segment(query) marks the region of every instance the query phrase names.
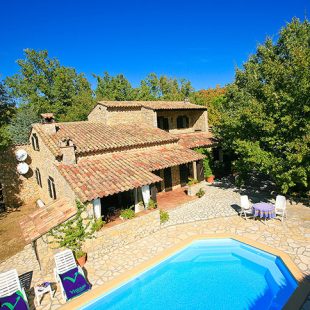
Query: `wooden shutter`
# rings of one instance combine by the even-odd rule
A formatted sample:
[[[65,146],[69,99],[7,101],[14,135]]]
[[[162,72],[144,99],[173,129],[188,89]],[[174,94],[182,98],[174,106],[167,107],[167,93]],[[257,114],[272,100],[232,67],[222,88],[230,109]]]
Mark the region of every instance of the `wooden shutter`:
[[[203,162],[204,161],[201,160],[197,161],[197,178],[199,182],[204,180],[204,171]]]
[[[172,176],[171,169],[170,167],[165,169],[164,170],[164,177],[165,191],[171,191],[172,189]]]
[[[188,165],[186,164],[182,164],[184,165],[180,165],[179,168],[180,176],[180,180],[181,186],[185,186],[187,184],[188,178]]]

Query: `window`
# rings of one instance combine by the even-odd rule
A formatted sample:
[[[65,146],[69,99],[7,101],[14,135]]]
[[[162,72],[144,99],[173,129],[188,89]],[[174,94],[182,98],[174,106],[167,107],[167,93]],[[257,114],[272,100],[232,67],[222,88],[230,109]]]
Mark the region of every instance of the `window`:
[[[41,188],[42,186],[41,175],[39,170],[37,167],[35,170],[35,174],[37,183]]]
[[[37,135],[35,133],[33,134],[32,135],[31,140],[33,149],[38,151],[40,150],[39,147],[39,143]]]
[[[178,116],[177,119],[177,127],[178,129],[185,128],[189,128],[189,118],[186,116]]]
[[[169,122],[168,118],[162,117],[163,116],[157,118],[158,128],[162,129],[163,130],[169,131]]]
[[[54,180],[52,177],[49,177],[48,180],[48,186],[49,194],[52,199],[56,199],[56,192]]]

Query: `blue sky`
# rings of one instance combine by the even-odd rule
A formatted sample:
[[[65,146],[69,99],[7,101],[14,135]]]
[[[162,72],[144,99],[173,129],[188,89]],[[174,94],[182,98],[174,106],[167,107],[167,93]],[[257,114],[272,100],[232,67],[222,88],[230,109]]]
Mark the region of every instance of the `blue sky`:
[[[267,35],[275,37],[279,29],[296,16],[302,19],[310,14],[310,0],[304,0],[259,0],[212,1],[180,0],[176,1],[162,0],[145,1],[101,0],[2,0],[0,10],[0,74],[2,78],[17,72],[18,68],[16,60],[23,57],[23,48],[48,49],[50,56],[58,58],[63,65],[77,68],[77,72],[84,72],[93,85],[92,73],[101,74],[106,70],[111,74],[123,73],[135,87],[150,72],[176,77],[189,79],[196,89],[212,87],[218,84],[222,85],[233,81],[235,67],[246,61],[250,53],[254,53],[258,43],[262,43]]]

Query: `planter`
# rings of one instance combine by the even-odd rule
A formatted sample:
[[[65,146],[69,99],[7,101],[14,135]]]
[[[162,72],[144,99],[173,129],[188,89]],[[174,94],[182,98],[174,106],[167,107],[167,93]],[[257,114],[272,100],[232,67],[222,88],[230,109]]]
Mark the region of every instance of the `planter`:
[[[187,186],[187,194],[190,196],[195,196],[198,191],[202,188],[204,188],[204,181],[196,184],[190,185]]]
[[[215,176],[213,175],[209,176],[206,178],[206,179],[208,183],[214,183],[214,180]]]
[[[79,266],[82,267],[85,265],[87,258],[87,253],[85,253],[84,256],[81,257],[76,259]]]

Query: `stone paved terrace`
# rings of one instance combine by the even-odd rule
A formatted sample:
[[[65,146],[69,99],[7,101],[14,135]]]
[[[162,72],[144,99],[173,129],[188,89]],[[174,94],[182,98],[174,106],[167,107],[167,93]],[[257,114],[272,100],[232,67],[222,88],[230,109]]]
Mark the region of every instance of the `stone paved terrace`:
[[[310,276],[310,209],[302,205],[288,205],[288,219],[283,223],[278,220],[270,220],[265,223],[250,219],[246,221],[238,216],[236,211],[239,200],[239,193],[233,188],[208,187],[204,198],[191,202],[169,211],[171,220],[155,233],[137,241],[119,248],[109,254],[103,254],[98,251],[89,254],[88,261],[85,266],[88,278],[95,288],[105,283],[127,271],[159,254],[169,248],[192,236],[199,234],[221,234],[225,233],[243,236],[286,252],[304,274],[306,276]],[[30,245],[24,250],[11,258],[0,264],[0,272],[15,268],[22,274],[29,271],[33,271],[32,286],[43,281],[54,281],[52,273],[42,276]],[[63,303],[59,290],[58,289],[51,304],[49,295],[45,295],[41,305],[38,309],[58,309]],[[32,309],[34,308],[33,301],[33,294],[29,293],[28,297]],[[262,199],[258,194],[248,196],[255,201]],[[304,305],[304,309],[310,309],[310,301]]]

